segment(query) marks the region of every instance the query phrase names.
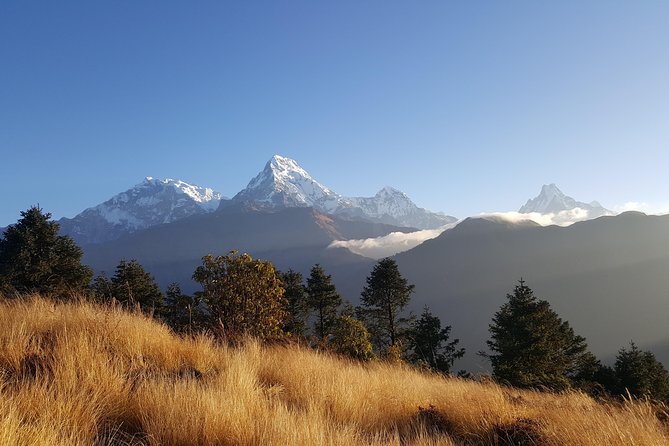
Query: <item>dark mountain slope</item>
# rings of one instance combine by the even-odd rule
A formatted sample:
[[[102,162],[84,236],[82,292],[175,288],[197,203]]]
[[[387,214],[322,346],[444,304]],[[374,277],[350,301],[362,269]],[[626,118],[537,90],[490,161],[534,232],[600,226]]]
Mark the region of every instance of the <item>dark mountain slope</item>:
[[[482,362],[472,354],[485,348],[485,341],[488,337],[487,327],[493,314],[505,300],[506,293],[511,292],[518,279],[524,278],[537,295],[546,300],[586,338],[595,353],[603,357],[610,357],[620,347],[633,339],[642,346],[657,345],[669,340],[666,322],[669,318],[669,216],[648,216],[637,213],[627,213],[614,217],[605,217],[575,224],[569,227],[520,225],[482,219],[469,219],[438,237],[396,257],[402,272],[416,286],[415,309],[428,303],[444,322],[454,326],[454,334],[461,338],[469,353],[466,365],[475,368]],[[669,356],[659,358],[669,364]]]
[[[201,257],[209,253],[224,254],[234,249],[273,261],[281,269],[292,268],[306,273],[314,263],[321,262],[328,272],[334,275],[343,292],[348,296],[359,293],[357,287],[373,264],[372,260],[356,255],[345,249],[325,249],[334,239],[341,239],[374,237],[404,229],[382,224],[357,221],[348,221],[325,215],[311,208],[293,208],[272,212],[261,212],[239,206],[228,206],[212,214],[200,215],[147,229],[104,244],[84,246],[84,261],[98,271],[105,271],[110,275],[120,259],[136,259],[155,275],[159,283],[164,286],[173,281],[180,282],[185,289],[192,290],[195,286],[190,279],[193,271],[201,262]]]

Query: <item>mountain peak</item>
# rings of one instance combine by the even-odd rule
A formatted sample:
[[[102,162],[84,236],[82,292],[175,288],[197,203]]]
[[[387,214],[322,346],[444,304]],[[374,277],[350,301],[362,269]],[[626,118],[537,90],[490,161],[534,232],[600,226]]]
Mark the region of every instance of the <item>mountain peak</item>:
[[[179,180],[167,178],[159,179],[147,176],[142,182],[96,206],[85,210],[71,219],[60,219],[61,227],[65,233],[72,236],[78,241],[84,243],[96,243],[112,239],[128,233],[160,224],[168,223],[190,216],[214,211],[224,197],[219,193],[210,188],[205,188]]]
[[[312,178],[310,174],[300,166],[295,160],[279,155],[274,155],[266,164],[264,169],[250,181],[246,188],[238,193],[232,200],[239,202],[254,202],[269,207],[313,207],[332,212],[337,206],[339,196]]]
[[[563,192],[561,191],[555,183],[550,183],[552,184],[546,184],[542,186],[541,194],[547,195],[551,195],[564,196]]]
[[[375,194],[376,197],[391,196],[402,196],[406,197],[405,193],[393,187],[389,186],[385,186]]]
[[[543,185],[540,194],[533,199],[529,199],[525,205],[520,208],[519,213],[533,213],[548,214],[571,210],[578,208],[588,211],[589,217],[593,218],[604,215],[610,214],[610,212],[601,206],[598,202],[594,201],[588,204],[583,202],[577,201],[573,198],[564,194],[555,183]]]
[[[360,218],[408,227],[434,228],[456,220],[452,217],[438,215],[417,207],[406,194],[390,186],[383,187],[373,198],[350,198],[339,195],[317,181],[294,160],[280,155],[274,155],[266,164],[264,169],[249,182],[248,186],[233,198],[234,203],[253,203],[255,207],[269,209],[287,207],[312,207],[324,213],[340,215],[355,219]]]

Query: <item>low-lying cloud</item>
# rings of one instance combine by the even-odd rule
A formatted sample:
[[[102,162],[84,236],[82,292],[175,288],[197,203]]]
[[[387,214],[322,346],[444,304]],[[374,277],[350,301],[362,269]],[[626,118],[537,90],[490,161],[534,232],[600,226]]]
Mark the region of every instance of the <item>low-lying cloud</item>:
[[[394,232],[382,237],[363,239],[334,241],[328,247],[346,248],[355,253],[369,258],[378,259],[406,251],[415,247],[427,240],[435,238],[445,231],[456,226],[460,221],[436,229],[415,231],[408,233]],[[490,217],[501,218],[513,223],[532,221],[542,226],[556,225],[565,227],[577,222],[588,220],[601,216],[601,213],[595,214],[586,209],[580,208],[573,209],[549,214],[534,213],[502,212],[484,213],[476,216],[482,218]],[[669,214],[669,203],[652,204],[643,202],[629,202],[615,207],[615,212],[605,215],[614,215],[628,211],[637,211],[652,215]]]
[[[436,229],[415,231],[410,233],[394,232],[381,237],[364,239],[342,240],[332,242],[328,247],[333,248],[346,248],[355,253],[369,258],[378,259],[406,251],[415,247],[427,240],[435,238],[445,231],[456,226],[460,222],[456,222]],[[599,215],[591,215],[587,209],[575,208],[557,213],[543,214],[538,213],[500,212],[479,214],[479,218],[492,217],[500,218],[515,223],[532,221],[544,226],[554,225],[563,226],[568,226],[576,222],[591,219]]]
[[[532,221],[540,225],[545,226],[555,225],[560,226],[568,226],[574,223],[587,220],[601,216],[601,214],[593,215],[589,210],[580,208],[575,208],[570,210],[566,210],[556,213],[550,213],[546,214],[536,213],[504,212],[489,213],[481,214],[480,217],[490,216],[502,218],[508,221],[513,222]]]
[[[389,234],[381,237],[364,239],[334,241],[328,246],[331,248],[346,248],[355,253],[369,258],[378,259],[386,257],[402,252],[406,251],[422,243],[427,240],[435,238],[445,231],[457,225],[457,222],[435,229],[414,231],[409,233],[395,232]]]

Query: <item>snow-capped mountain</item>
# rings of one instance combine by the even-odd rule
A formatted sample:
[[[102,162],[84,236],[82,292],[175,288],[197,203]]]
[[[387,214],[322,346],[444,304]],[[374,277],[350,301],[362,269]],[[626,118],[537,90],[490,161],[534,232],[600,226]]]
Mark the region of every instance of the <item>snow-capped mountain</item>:
[[[386,186],[372,197],[356,197],[347,199],[352,205],[347,208],[343,206],[337,212],[341,214],[350,214],[361,213],[363,217],[385,223],[421,229],[434,229],[458,221],[455,217],[429,211],[415,205],[406,194],[394,188]]]
[[[217,208],[223,198],[221,194],[209,188],[204,188],[179,180],[146,178],[143,182],[115,196],[101,204],[85,210],[71,219],[60,219],[61,232],[71,236],[78,242],[84,244],[97,243],[114,239],[126,234],[160,224],[173,222],[189,216],[211,212]]]
[[[519,213],[526,213],[555,214],[564,211],[570,211],[578,208],[588,212],[588,216],[592,218],[605,215],[613,215],[612,212],[604,208],[601,204],[596,201],[586,203],[577,201],[573,198],[566,195],[554,184],[551,184],[543,186],[539,195],[533,199],[529,199],[525,205],[520,208]]]
[[[267,163],[262,171],[250,181],[246,188],[233,197],[233,202],[251,202],[266,208],[281,207],[313,207],[332,214],[339,206],[343,198],[315,180],[293,160],[276,154]]]
[[[418,207],[403,192],[386,186],[373,197],[345,197],[334,192],[314,179],[292,159],[275,155],[268,162],[262,172],[252,179],[246,188],[233,197],[232,202],[251,203],[260,208],[313,207],[325,213],[421,229],[431,229],[456,221],[454,217],[434,213]]]

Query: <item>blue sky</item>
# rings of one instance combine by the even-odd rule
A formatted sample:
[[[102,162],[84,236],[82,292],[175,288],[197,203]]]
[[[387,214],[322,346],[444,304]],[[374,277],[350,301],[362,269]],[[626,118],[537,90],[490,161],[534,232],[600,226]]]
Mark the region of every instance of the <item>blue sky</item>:
[[[555,182],[567,193],[584,202],[596,199],[611,208],[633,200],[659,205],[669,202],[669,50],[669,2],[591,1],[532,2],[528,1],[400,1],[172,2],[168,1],[68,2],[6,0],[0,5],[0,226],[16,221],[19,211],[37,203],[57,217],[71,216],[141,181],[144,176],[180,178],[233,195],[276,153],[294,158],[320,182],[345,195],[371,195],[386,184],[407,192],[419,205],[461,217],[482,212],[515,210],[546,183]]]

